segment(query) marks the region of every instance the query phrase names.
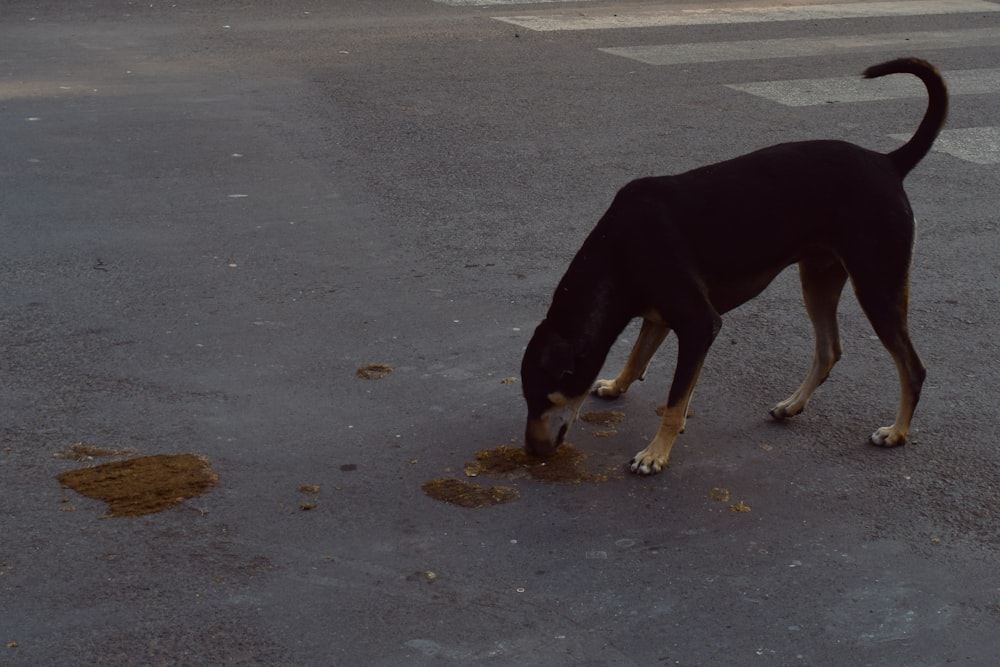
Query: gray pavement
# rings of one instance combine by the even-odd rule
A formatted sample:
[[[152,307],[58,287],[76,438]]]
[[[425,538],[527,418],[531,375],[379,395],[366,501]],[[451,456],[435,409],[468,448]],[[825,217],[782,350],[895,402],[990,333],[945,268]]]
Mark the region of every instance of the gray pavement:
[[[779,141],[826,136],[889,151],[924,110],[920,98],[789,108],[726,86],[760,81],[850,76],[899,52],[865,49],[824,56],[651,66],[600,51],[606,47],[997,27],[1000,13],[536,33],[490,17],[543,12],[630,11],[631,5],[609,2],[481,7],[428,2],[36,2],[4,0],[0,22],[0,535],[0,665],[893,665],[992,664],[1000,651],[997,407],[997,166],[933,152],[907,181],[920,224],[912,288],[912,334],[930,372],[911,445],[886,452],[863,444],[871,430],[892,418],[897,398],[895,371],[849,293],[841,309],[846,355],[806,413],[785,425],[769,422],[766,409],[797,386],[810,361],[811,335],[792,270],[755,301],[729,314],[694,397],[693,414],[665,472],[649,479],[628,475],[623,464],[656,430],[655,408],[666,396],[675,348],[668,341],[645,381],[614,405],[589,401],[584,410],[615,409],[627,415],[612,435],[582,423],[568,437],[606,481],[552,482],[519,475],[469,481],[515,487],[519,500],[472,510],[429,498],[420,485],[462,473],[478,450],[519,443],[525,418],[517,375],[520,355],[567,263],[618,187],[634,176],[681,171]],[[106,505],[59,486],[57,474],[106,459],[79,462],[53,457],[77,443],[150,455],[193,452],[208,458],[220,480],[213,491],[156,514],[106,518]],[[955,96],[949,128],[998,126],[995,93]],[[922,50],[945,71],[991,68],[1000,56],[997,46]],[[365,381],[354,371],[372,362],[393,366],[386,378]],[[610,373],[627,355],[631,328],[611,353]]]

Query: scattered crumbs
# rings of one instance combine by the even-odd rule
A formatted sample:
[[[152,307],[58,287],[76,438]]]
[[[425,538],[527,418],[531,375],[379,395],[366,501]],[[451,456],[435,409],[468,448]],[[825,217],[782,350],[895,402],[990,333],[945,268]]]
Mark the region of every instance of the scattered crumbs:
[[[596,437],[609,437],[617,435],[617,431],[613,429],[607,430],[599,430],[592,433]]]
[[[304,484],[299,487],[298,490],[300,493],[311,494],[316,494],[320,492],[321,488],[319,485],[309,484]]]
[[[437,573],[430,571],[417,571],[405,578],[409,581],[414,581],[432,583],[438,579]]]
[[[612,427],[620,424],[624,421],[625,417],[624,413],[619,411],[605,410],[584,412],[579,419],[590,424],[608,427]]]
[[[501,385],[502,384],[511,384],[516,382],[518,378],[514,377],[507,377],[500,380]]]
[[[764,451],[769,452],[773,451],[774,447],[769,444],[765,443],[760,445],[760,449]]]
[[[720,487],[713,487],[710,491],[709,495],[712,500],[719,502],[729,502],[731,498],[731,495],[728,489]]]
[[[742,513],[747,513],[751,511],[751,508],[742,501],[740,501],[728,507],[732,511]]]
[[[304,502],[300,504],[300,509],[304,511],[308,511],[314,509],[318,506],[318,502]]]

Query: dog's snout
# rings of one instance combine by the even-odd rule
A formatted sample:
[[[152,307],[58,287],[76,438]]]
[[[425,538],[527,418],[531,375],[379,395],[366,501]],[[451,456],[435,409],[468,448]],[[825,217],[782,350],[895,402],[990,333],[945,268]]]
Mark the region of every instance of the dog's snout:
[[[564,423],[554,438],[550,432],[548,425],[544,419],[528,419],[525,436],[525,448],[528,454],[544,458],[552,456],[564,438],[568,427]]]

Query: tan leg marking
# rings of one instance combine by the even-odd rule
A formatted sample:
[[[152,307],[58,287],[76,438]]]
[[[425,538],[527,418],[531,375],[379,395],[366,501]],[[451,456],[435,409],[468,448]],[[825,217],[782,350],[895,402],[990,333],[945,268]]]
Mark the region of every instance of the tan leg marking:
[[[598,380],[593,387],[593,393],[600,397],[610,399],[616,398],[627,391],[631,384],[645,377],[646,369],[652,357],[671,330],[663,324],[646,318],[642,325],[639,335],[622,370],[617,377],[611,380]]]
[[[840,359],[843,351],[837,319],[837,309],[842,291],[848,275],[838,261],[820,257],[800,262],[799,269],[804,301],[815,333],[815,348],[811,367],[802,383],[790,397],[776,404],[770,412],[773,418],[781,420],[797,415],[805,409],[814,391],[825,381],[836,361]]]
[[[922,365],[915,357],[893,355],[900,377],[901,394],[900,403],[894,423],[890,426],[878,428],[870,437],[871,443],[883,447],[893,447],[905,444],[919,396],[919,391],[925,372]]]
[[[776,404],[770,412],[773,418],[780,420],[792,417],[800,413],[806,408],[813,393],[827,378],[835,363],[840,357],[843,349],[834,320],[832,329],[821,329],[817,326],[815,349],[811,368],[802,383],[790,397]]]
[[[665,408],[659,429],[654,439],[649,445],[634,456],[629,465],[631,472],[644,475],[649,475],[661,472],[667,465],[670,453],[677,436],[684,430],[690,397],[690,391],[684,401],[673,407]]]
[[[905,444],[914,411],[919,399],[926,371],[909,337],[907,319],[908,311],[909,283],[905,271],[894,294],[884,289],[876,290],[867,284],[862,285],[855,276],[855,290],[863,309],[881,341],[892,357],[898,372],[900,384],[900,403],[894,423],[890,426],[877,429],[870,438],[871,443],[883,447],[893,447]]]

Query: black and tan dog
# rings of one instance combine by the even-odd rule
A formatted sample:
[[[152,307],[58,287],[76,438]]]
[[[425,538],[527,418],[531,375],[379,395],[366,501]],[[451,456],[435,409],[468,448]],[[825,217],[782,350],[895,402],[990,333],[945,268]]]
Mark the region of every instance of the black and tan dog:
[[[773,407],[770,415],[779,420],[800,414],[842,353],[836,311],[844,285],[849,277],[861,306],[898,369],[902,394],[894,424],[875,430],[870,442],[887,448],[905,443],[926,371],[910,341],[907,325],[909,274],[915,222],[903,185],[904,176],[928,153],[947,116],[948,96],[944,81],[933,66],[918,59],[901,59],[868,68],[867,79],[901,72],[918,76],[928,89],[929,106],[913,138],[888,156],[841,141],[812,141],[781,144],[679,175],[637,179],[621,189],[570,265],[556,289],[551,306],[526,348],[521,370],[528,411],[526,450],[541,457],[555,453],[589,391],[606,398],[616,398],[642,377],[651,357],[672,329],[678,337],[678,358],[662,421],[654,440],[631,460],[630,469],[639,474],[654,474],[666,466],[674,440],[684,428],[689,400],[706,355],[721,326],[721,315],[759,294],[783,268],[798,263],[805,304],[817,338],[811,369],[796,392]],[[595,381],[609,350],[626,325],[637,316],[645,321],[622,372],[612,380]]]

